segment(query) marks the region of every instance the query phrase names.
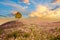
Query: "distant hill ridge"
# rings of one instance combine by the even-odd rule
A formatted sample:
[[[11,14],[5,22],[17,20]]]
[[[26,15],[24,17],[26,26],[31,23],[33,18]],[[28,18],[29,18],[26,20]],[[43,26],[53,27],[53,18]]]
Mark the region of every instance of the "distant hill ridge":
[[[23,26],[23,23],[22,22],[14,21],[11,21],[7,22],[1,25],[0,26],[1,29],[11,28]]]

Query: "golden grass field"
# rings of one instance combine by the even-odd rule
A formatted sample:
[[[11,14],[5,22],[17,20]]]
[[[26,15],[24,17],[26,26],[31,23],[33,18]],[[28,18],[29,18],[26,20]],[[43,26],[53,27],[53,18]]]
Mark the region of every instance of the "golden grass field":
[[[58,19],[50,19],[36,18],[22,18],[18,20],[19,19],[11,18],[0,18],[0,40],[60,40],[60,23]]]
[[[34,22],[32,23],[39,22],[56,22],[60,21],[60,19],[58,19],[50,18],[52,19],[48,18],[22,18],[18,20],[26,23],[29,22],[27,23]],[[4,23],[9,21],[16,20],[15,18],[0,18],[0,25]]]

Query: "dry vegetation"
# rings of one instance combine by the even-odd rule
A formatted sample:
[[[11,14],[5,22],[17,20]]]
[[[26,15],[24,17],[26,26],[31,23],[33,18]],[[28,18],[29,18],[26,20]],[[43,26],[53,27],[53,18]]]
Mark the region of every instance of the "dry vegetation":
[[[1,28],[3,29],[0,28],[0,40],[60,40],[60,23],[59,22],[55,23],[57,22],[53,23],[46,23],[46,25],[44,24],[45,25],[41,24],[43,25],[31,24],[24,24],[20,22],[17,22],[13,21],[15,22],[12,21],[10,22],[9,23],[8,21],[8,25],[7,24],[7,23],[6,23],[2,25],[0,25],[0,27],[4,27],[6,26],[7,25],[7,27],[8,28]],[[12,23],[12,24],[11,25],[11,23]]]

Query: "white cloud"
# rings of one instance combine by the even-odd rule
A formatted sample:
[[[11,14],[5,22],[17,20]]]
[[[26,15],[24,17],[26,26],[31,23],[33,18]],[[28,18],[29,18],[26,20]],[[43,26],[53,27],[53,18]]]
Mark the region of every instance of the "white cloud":
[[[22,0],[24,1],[22,2],[29,3],[29,0]]]
[[[44,12],[48,11],[48,7],[47,7],[41,5],[37,5],[36,10],[29,15],[32,17],[41,17],[47,13]]]
[[[11,6],[20,11],[26,9],[20,5],[13,2],[0,2],[0,4],[7,5],[7,6]]]
[[[32,13],[28,16],[31,17],[35,17],[46,18],[60,18],[60,8],[54,10],[50,10],[48,7],[40,5],[40,6],[37,7],[35,11],[31,12]]]
[[[35,5],[39,4],[37,3],[33,0],[30,2]]]
[[[30,0],[18,0],[18,3],[24,3],[28,5],[30,5]]]
[[[8,12],[6,12],[7,14],[5,15],[10,15],[12,14],[10,13],[17,12],[18,11],[22,13],[22,14],[25,13],[26,9],[25,11],[26,8],[18,4],[17,4],[14,2],[8,1],[10,2],[0,2],[0,4],[7,6],[10,6],[14,9],[10,10],[4,10]],[[4,12],[4,11],[3,10],[3,12]],[[11,17],[12,17],[13,16],[11,16]]]
[[[56,0],[56,2],[60,2],[60,0]]]
[[[51,4],[60,4],[60,0],[53,0],[55,1]]]

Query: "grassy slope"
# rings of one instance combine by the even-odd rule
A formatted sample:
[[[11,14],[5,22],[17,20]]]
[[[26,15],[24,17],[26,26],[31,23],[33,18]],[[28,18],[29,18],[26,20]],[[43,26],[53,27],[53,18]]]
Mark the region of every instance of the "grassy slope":
[[[19,37],[15,38],[20,40],[55,40],[56,37],[55,36],[56,36],[56,34],[60,35],[59,33],[60,33],[60,28],[58,27],[57,28],[52,28],[52,27],[49,28],[48,26],[50,25],[47,26],[47,27],[44,26],[43,28],[42,26],[38,26],[38,25],[36,25],[36,22],[37,24],[46,24],[47,22],[54,22],[50,20],[46,20],[46,19],[40,19],[40,18],[26,18],[26,19],[25,18],[22,18],[19,21],[25,23],[26,25],[23,26],[20,26],[20,28],[17,28],[15,27],[15,28],[13,28],[10,30],[10,29],[6,29],[6,33],[9,33],[8,31],[11,31],[11,34],[8,34],[11,37],[12,34],[12,40],[14,35],[18,34],[17,36]],[[16,20],[14,18],[3,18],[3,19],[0,19],[0,24],[2,24],[8,21]],[[20,31],[23,31],[23,32],[19,33]],[[21,36],[18,36],[19,34],[21,34]],[[27,25],[27,24],[30,24],[30,25]],[[20,30],[17,32],[17,30]],[[12,32],[12,31],[15,31],[15,32]],[[55,21],[57,21],[56,19]],[[16,30],[16,29],[18,29]],[[13,30],[11,31],[11,30]],[[55,37],[53,38],[53,37]],[[57,37],[57,38],[59,38]],[[53,25],[53,24],[52,24]],[[42,28],[41,28],[42,27]],[[48,37],[48,38],[47,37]],[[60,40],[60,39],[59,40]]]
[[[43,18],[22,18],[18,21],[20,21],[27,24],[31,23],[35,23],[46,22],[55,22],[60,21],[60,19],[55,19],[51,18],[53,19],[45,18],[47,19]],[[8,21],[17,20],[14,18],[0,18],[0,25]]]

